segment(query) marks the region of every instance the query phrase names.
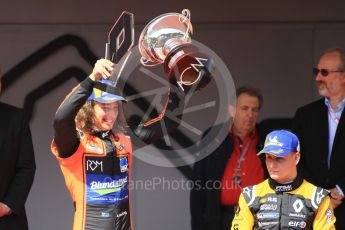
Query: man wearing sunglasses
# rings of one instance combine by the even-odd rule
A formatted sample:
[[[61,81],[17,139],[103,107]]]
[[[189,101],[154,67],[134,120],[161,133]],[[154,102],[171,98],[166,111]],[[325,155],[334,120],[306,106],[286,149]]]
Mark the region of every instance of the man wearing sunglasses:
[[[318,64],[313,70],[319,93],[323,98],[298,109],[295,115],[293,125],[293,130],[298,136],[301,142],[301,163],[299,164],[301,172],[308,181],[316,185],[330,190],[331,194],[331,201],[337,218],[336,229],[345,229],[345,202],[344,198],[345,186],[345,116],[343,112],[345,105],[345,50],[337,48],[326,51],[320,58]]]

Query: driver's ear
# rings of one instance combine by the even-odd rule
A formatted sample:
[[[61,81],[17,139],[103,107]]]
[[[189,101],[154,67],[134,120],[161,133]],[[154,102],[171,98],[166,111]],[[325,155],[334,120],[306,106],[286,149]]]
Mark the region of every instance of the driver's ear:
[[[299,163],[300,157],[300,152],[296,152],[295,155],[295,164],[297,165]]]

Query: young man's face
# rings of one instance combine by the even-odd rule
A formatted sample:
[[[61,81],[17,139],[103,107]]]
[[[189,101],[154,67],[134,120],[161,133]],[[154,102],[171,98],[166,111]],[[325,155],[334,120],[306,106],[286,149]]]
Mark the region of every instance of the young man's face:
[[[107,131],[112,129],[117,119],[118,115],[118,106],[119,108],[118,102],[106,103],[95,102],[94,109],[94,123],[95,129],[102,131]]]
[[[277,157],[273,155],[269,154],[266,154],[266,166],[271,178],[276,181],[280,183],[286,183],[290,182],[296,178],[297,174],[297,165],[300,157],[300,153],[299,152],[295,153],[292,152],[287,155],[283,157]]]

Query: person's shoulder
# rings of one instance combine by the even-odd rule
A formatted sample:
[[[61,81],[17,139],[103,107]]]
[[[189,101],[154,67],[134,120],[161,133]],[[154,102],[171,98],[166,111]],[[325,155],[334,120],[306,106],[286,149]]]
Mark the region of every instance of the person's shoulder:
[[[317,186],[310,182],[305,179],[303,179],[303,181],[301,185],[302,186],[298,188],[303,188],[305,190],[310,191],[314,190],[319,186]]]
[[[117,135],[120,139],[125,140],[131,140],[132,138],[130,134],[126,132],[121,131],[117,131],[115,135],[116,137]]]
[[[315,191],[317,193],[318,191],[321,195],[321,193],[324,194],[329,194],[329,190],[323,188],[315,185],[304,179],[303,182],[303,184],[302,185],[307,189],[311,191]]]
[[[265,194],[269,187],[267,178],[266,180],[265,180],[258,184],[245,187],[242,191],[243,196],[249,206],[254,202],[255,198],[256,197]]]
[[[325,105],[325,99],[323,98],[317,100],[302,106],[298,108],[298,110],[303,111],[308,111],[317,109],[318,111],[320,108],[320,107]]]
[[[268,179],[265,180],[261,182],[256,185],[255,186],[255,191],[256,195],[261,195],[265,193],[266,193],[266,191],[270,188],[269,186]]]
[[[225,153],[224,151],[225,149],[227,154],[229,152],[227,151],[232,151],[233,147],[233,138],[230,134],[229,136],[229,131],[225,133],[223,134],[225,135],[218,135],[210,134],[210,136],[208,136],[212,129],[213,128],[209,128],[204,132],[203,132],[201,141],[199,144],[202,146],[209,146],[211,142],[213,147],[214,145],[215,147],[208,156],[210,156],[206,158],[212,157],[210,158],[215,157],[219,155],[223,155]],[[218,127],[214,129],[217,129],[221,126]],[[226,130],[230,130],[230,127],[229,129]]]
[[[308,196],[306,198],[310,199],[311,201],[311,203],[316,210],[318,207],[326,197],[330,194],[329,190],[323,188],[315,185],[311,183],[306,180],[304,180],[302,185],[304,189],[304,196]]]
[[[121,141],[124,145],[130,147],[128,146],[132,146],[132,142],[131,137],[127,132],[117,131],[119,132],[116,132],[115,136],[119,137],[120,143]]]
[[[0,113],[4,115],[10,116],[11,118],[15,117],[22,116],[23,110],[23,109],[16,107],[12,105],[1,102],[0,103]]]
[[[22,111],[22,109],[9,104],[8,104],[1,102],[0,101],[0,105],[1,111],[13,112],[17,112],[17,113]]]
[[[265,124],[261,122],[262,123],[257,123],[255,127],[255,129],[258,135],[260,141],[265,140],[266,136],[270,131],[266,124]]]

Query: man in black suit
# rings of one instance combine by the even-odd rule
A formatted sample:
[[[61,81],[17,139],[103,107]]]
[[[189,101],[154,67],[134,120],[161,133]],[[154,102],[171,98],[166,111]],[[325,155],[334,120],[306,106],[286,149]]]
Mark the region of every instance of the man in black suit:
[[[335,225],[337,229],[345,229],[345,202],[344,198],[345,186],[345,117],[344,113],[345,99],[345,50],[337,48],[326,51],[320,58],[317,67],[313,69],[315,75],[319,93],[323,98],[298,109],[295,115],[293,123],[293,130],[299,137],[301,144],[301,156],[300,171],[308,181],[316,185],[330,190],[331,194],[331,200],[337,220]]]
[[[28,229],[28,225],[24,205],[32,185],[35,171],[35,165],[34,154],[30,130],[28,125],[23,118],[23,114],[21,110],[12,106],[0,102],[0,188],[0,229],[9,230],[24,230]],[[0,91],[1,89],[1,73],[0,75]]]

